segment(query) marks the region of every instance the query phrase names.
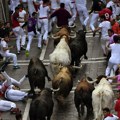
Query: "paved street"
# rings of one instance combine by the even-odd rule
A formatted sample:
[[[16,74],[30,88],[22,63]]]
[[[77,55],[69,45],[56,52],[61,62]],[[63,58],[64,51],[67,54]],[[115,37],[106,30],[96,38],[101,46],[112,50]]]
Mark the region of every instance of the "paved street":
[[[99,75],[104,74],[106,66],[106,59],[103,55],[100,44],[99,35],[98,33],[93,39],[92,34],[93,33],[88,33],[87,32],[86,37],[88,44],[88,53],[87,51],[88,60],[83,60],[81,64],[82,64],[82,68],[79,71],[74,79],[74,86],[69,96],[67,97],[65,101],[65,105],[61,107],[61,105],[60,107],[54,99],[54,103],[55,103],[53,114],[51,120],[78,120],[78,116],[74,103],[74,90],[78,80],[84,75],[86,74],[88,76],[92,78],[96,78]],[[49,63],[49,55],[54,49],[53,44],[53,40],[50,36],[49,41],[49,43],[47,47],[43,46],[43,48],[41,52],[37,47],[37,40],[35,37],[32,43],[30,54],[30,57],[28,58],[25,57],[25,51],[22,51],[20,55],[18,55],[18,62],[21,68],[22,69],[14,70],[12,68],[12,61],[11,63],[7,68],[6,70],[9,75],[14,78],[18,80],[24,75],[27,74],[27,69],[29,61],[30,58],[35,56],[40,58],[42,60],[46,67],[51,78],[53,77],[52,74]],[[21,110],[23,115],[23,119],[21,120],[29,120],[28,113],[29,109],[29,105],[31,101],[29,98],[28,101],[25,103],[20,102],[16,102],[16,103]],[[10,114],[9,112],[4,112],[6,113],[2,113],[2,116],[3,120],[15,120],[15,116]],[[25,91],[26,91],[30,88],[28,80],[26,79],[24,83],[22,84],[21,89]],[[78,26],[75,29],[76,31],[80,29],[82,27],[77,19],[76,25]],[[46,79],[46,87],[51,87],[51,82],[48,82]],[[12,38],[12,41],[9,43],[12,45],[14,44],[15,46],[15,39]],[[88,4],[88,8],[90,8],[91,4],[89,0]],[[11,51],[16,52],[15,48]],[[80,120],[84,120],[84,115],[83,118]],[[57,29],[54,29],[54,33],[56,30]],[[89,26],[87,29],[89,30]],[[90,119],[92,120],[92,118]]]

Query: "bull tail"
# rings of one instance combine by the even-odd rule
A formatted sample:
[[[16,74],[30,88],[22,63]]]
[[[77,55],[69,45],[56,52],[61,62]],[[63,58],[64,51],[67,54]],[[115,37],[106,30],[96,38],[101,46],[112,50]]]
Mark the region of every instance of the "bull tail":
[[[101,91],[100,94],[100,103],[98,115],[100,115],[97,117],[101,119],[100,120],[102,119],[101,116],[102,118],[101,114],[102,116],[102,105],[103,95],[103,91]]]

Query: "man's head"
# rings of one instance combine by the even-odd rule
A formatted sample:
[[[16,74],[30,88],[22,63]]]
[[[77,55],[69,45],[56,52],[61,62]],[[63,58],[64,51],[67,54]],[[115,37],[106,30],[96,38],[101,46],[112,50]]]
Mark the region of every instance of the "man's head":
[[[105,15],[104,15],[100,16],[100,18],[101,22],[105,20],[105,18],[106,20]]]
[[[110,114],[110,109],[106,107],[107,108],[103,108],[103,112],[104,116],[107,116],[107,114]]]
[[[117,35],[116,34],[113,38],[113,39],[115,43],[119,43],[120,39],[120,37]]]
[[[120,90],[118,90],[116,94],[116,96],[119,100],[120,96]]]
[[[111,29],[108,29],[108,34],[110,38],[114,33],[115,32]]]
[[[62,2],[60,5],[60,8],[64,8],[65,6],[64,2],[63,4]]]

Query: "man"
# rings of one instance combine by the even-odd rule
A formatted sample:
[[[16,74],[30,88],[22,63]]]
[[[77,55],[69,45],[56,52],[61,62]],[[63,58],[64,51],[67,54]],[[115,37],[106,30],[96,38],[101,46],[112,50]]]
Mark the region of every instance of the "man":
[[[65,5],[66,4],[62,3],[60,4],[60,8],[53,13],[51,14],[50,18],[55,17],[56,15],[57,21],[57,26],[60,27],[64,26],[68,26],[68,20],[72,17],[70,13],[65,9]]]
[[[10,49],[14,47],[8,47],[9,38],[7,36],[2,39],[1,40],[0,54],[7,59],[8,58],[12,58],[13,60],[13,69],[19,69],[20,68],[17,63],[17,58],[16,54],[10,52]]]
[[[103,10],[102,9],[102,1],[100,0],[93,0],[93,4],[90,12],[89,13],[89,14],[93,13],[92,14],[90,21],[90,27],[93,32],[95,29],[95,28],[94,24],[97,23],[98,24],[99,13],[98,15],[99,11]],[[94,34],[93,35],[94,37]]]
[[[107,55],[106,46],[109,41],[108,30],[109,28],[110,30],[111,26],[110,22],[106,20],[106,19],[104,15],[100,17],[101,21],[101,22],[98,27],[98,28],[95,29],[94,32],[95,33],[100,30],[101,30],[101,45],[103,52],[104,56],[106,56]]]
[[[39,3],[41,3],[38,11],[38,18],[39,16],[38,21],[38,28],[42,30],[40,31],[41,33],[41,37],[43,38],[41,38],[43,41],[44,45],[47,45],[48,43],[48,27],[49,23],[48,25],[48,19],[50,11],[49,1],[47,0],[43,0],[43,1]]]
[[[19,22],[19,7],[16,7],[15,10],[14,14],[12,16],[12,28],[17,40],[16,39],[17,50],[17,54],[20,54],[21,47],[25,45],[21,43],[23,42],[20,41],[21,38],[24,39],[24,31],[20,25]]]
[[[86,31],[86,27],[89,19],[88,11],[86,6],[87,2],[86,0],[76,0],[76,7],[78,12],[79,18],[80,21],[83,27],[84,28],[82,29]]]
[[[110,113],[110,109],[106,107],[106,108],[103,109],[104,119],[102,120],[118,120],[119,118],[115,115]]]

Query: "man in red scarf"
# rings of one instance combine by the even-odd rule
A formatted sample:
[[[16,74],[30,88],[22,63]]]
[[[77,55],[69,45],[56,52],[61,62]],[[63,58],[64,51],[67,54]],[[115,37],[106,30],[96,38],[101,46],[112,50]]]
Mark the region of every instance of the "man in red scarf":
[[[102,120],[119,120],[119,119],[116,115],[112,114],[111,115],[110,109],[106,107],[106,108],[103,109],[104,119]]]

